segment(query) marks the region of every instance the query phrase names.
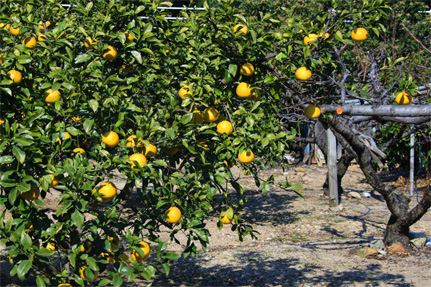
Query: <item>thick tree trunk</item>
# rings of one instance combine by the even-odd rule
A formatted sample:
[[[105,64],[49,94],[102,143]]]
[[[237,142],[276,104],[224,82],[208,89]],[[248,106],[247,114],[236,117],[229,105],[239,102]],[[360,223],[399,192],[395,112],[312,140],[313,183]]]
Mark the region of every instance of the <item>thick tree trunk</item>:
[[[409,205],[410,199],[403,194],[394,192],[393,188],[383,183],[371,165],[371,154],[369,150],[349,126],[347,120],[338,116],[328,117],[328,123],[338,134],[345,140],[340,141],[344,148],[351,151],[356,154],[356,158],[369,184],[378,192],[383,196],[391,215],[387,225],[384,241],[387,247],[399,241],[405,248],[409,248],[409,227],[420,219],[427,211],[431,205],[431,191],[428,189],[419,203],[414,208],[409,211]]]

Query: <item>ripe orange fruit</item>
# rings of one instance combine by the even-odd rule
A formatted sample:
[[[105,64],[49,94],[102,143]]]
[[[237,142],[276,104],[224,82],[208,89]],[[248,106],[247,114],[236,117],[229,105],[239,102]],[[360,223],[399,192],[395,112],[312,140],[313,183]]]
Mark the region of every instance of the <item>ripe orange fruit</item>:
[[[85,266],[81,267],[79,271],[81,279],[85,279],[91,282],[95,280],[98,276],[99,272],[97,271],[93,271],[94,275],[94,277],[92,279],[88,277],[85,275],[85,271],[87,267],[88,266]]]
[[[192,91],[187,88],[189,87],[183,87],[179,90],[178,94],[181,99],[186,99],[189,97],[186,95],[190,95],[192,98],[193,94],[192,96]]]
[[[109,241],[111,244],[111,250],[117,248],[120,242],[120,237],[119,239],[118,235],[114,234],[113,236],[105,236],[105,239]]]
[[[64,138],[61,138],[64,140],[71,139],[71,136],[69,132],[64,132]],[[57,138],[55,142],[59,142],[60,146],[62,143],[62,142],[60,138],[61,137]]]
[[[144,155],[140,153],[138,153],[131,155],[129,158],[129,164],[130,164],[132,169],[136,166],[134,162],[132,161],[136,161],[137,162],[139,167],[141,167],[146,164],[147,164],[147,160],[145,156]]]
[[[330,37],[330,34],[329,33],[325,33],[324,39],[326,39]],[[318,35],[318,37],[322,37],[323,35],[323,31],[321,31]]]
[[[47,89],[49,90],[45,91],[45,101],[48,103],[54,103],[60,100],[61,98],[61,94],[59,90],[57,90],[53,92],[52,89]]]
[[[356,42],[363,42],[367,40],[368,36],[368,31],[366,29],[362,28],[356,28],[356,29],[352,31],[351,35],[352,39]]]
[[[80,148],[75,148],[73,151],[72,156],[74,156],[74,155],[79,153],[80,154],[85,157],[86,155],[86,153],[84,149]]]
[[[253,161],[254,159],[254,155],[252,151],[248,151],[244,150],[244,151],[238,154],[238,158],[241,163],[249,163]]]
[[[123,34],[125,34],[127,41],[128,42],[133,41],[135,39],[133,35],[133,34],[128,31],[127,31]]]
[[[16,70],[9,70],[7,74],[9,78],[13,81],[14,84],[20,84],[22,80],[22,76],[21,72],[20,72]]]
[[[256,90],[252,90],[252,93],[250,97],[248,97],[248,100],[252,101],[256,101],[260,100],[261,96],[261,95],[260,91]]]
[[[233,30],[236,35],[241,34],[239,33],[247,34],[248,30],[248,27],[246,25],[242,24],[238,24],[234,26]]]
[[[145,157],[155,157],[155,156],[157,152],[157,147],[154,145],[150,143],[149,145],[145,145],[144,153]]]
[[[49,184],[49,188],[52,188],[58,185],[59,184],[59,180],[58,177],[52,174],[48,174],[48,176],[50,176],[52,180],[51,184]],[[43,178],[42,179],[43,181]]]
[[[121,68],[121,72],[122,71],[126,73],[131,73],[133,72],[133,68],[132,66],[123,64]]]
[[[104,142],[108,147],[112,148],[117,146],[119,142],[119,137],[117,133],[113,131],[109,131],[104,134],[103,134],[102,138],[102,142]]]
[[[136,137],[137,139],[136,135],[133,135],[129,136],[126,140],[126,146],[129,147],[134,147],[136,144]],[[142,141],[144,139],[140,138],[139,137],[138,143],[138,147],[142,147],[143,146]]]
[[[165,154],[172,156],[178,153],[179,149],[178,147],[172,147],[170,148],[164,148],[163,151]]]
[[[254,72],[255,71],[254,67],[251,63],[247,63],[243,65],[242,66],[240,70],[241,74],[247,76],[251,76]]]
[[[92,49],[93,48],[92,46],[97,44],[97,40],[93,41],[91,37],[87,37],[84,42],[84,46],[88,49]]]
[[[105,203],[110,201],[110,200],[116,196],[117,192],[116,186],[113,183],[109,182],[102,182],[100,185],[93,190],[93,194],[95,194],[97,190],[97,192],[102,195],[99,197],[96,199]]]
[[[23,40],[22,44],[27,47],[31,49],[35,48],[37,43],[36,39],[33,37],[27,37]]]
[[[204,119],[202,113],[198,110],[194,110],[193,113],[193,122],[196,123],[202,123]]]
[[[237,87],[236,90],[236,94],[241,98],[248,98],[250,97],[252,93],[252,89],[250,88],[250,84],[245,82],[241,82]]]
[[[314,41],[318,39],[316,38],[320,37],[316,34],[312,33],[308,35],[309,36],[304,37],[304,43],[305,45],[309,45],[309,43]]]
[[[230,219],[226,216],[222,216],[221,218],[220,216],[220,221],[224,224],[230,224],[232,221],[232,219]]]
[[[395,100],[398,105],[407,105],[411,103],[412,101],[412,96],[408,93],[403,91],[397,95]]]
[[[59,287],[72,287],[72,285],[68,283],[62,283],[57,286]]]
[[[308,68],[304,67],[300,67],[295,73],[295,78],[300,81],[307,81],[311,78],[312,74],[310,70]]]
[[[172,206],[166,211],[165,212],[165,219],[167,222],[175,224],[176,223],[180,221],[181,217],[181,213],[180,209],[174,206]]]
[[[44,29],[43,22],[41,21],[39,21],[38,26],[39,30],[43,33],[45,32],[45,27]],[[50,26],[50,22],[48,21],[46,21],[45,24],[46,27],[49,27]]]
[[[217,124],[217,132],[221,134],[225,133],[227,134],[231,134],[233,132],[233,128],[232,124],[228,121],[224,120]]]
[[[92,245],[91,241],[89,241],[88,239],[83,242],[85,243],[81,245],[80,252],[82,253],[86,252],[84,253],[89,253],[92,249]]]
[[[312,119],[318,118],[320,116],[321,112],[320,108],[314,105],[310,105],[306,107],[304,113],[307,118]]]
[[[20,193],[22,198],[26,200],[34,200],[38,198],[40,194],[40,192],[39,188],[35,186],[31,186],[31,188],[30,190],[26,192],[22,192]]]
[[[48,242],[46,246],[46,250],[47,249],[50,251],[54,251],[56,250],[55,243],[51,242]]]
[[[46,42],[47,37],[46,36],[45,34],[38,34],[38,41],[42,42]]]
[[[224,162],[227,168],[231,168],[235,165],[235,161],[227,162],[229,161],[224,160]]]
[[[15,36],[20,35],[21,35],[20,33],[20,29],[19,27],[15,28],[12,26],[10,26],[10,30],[11,34]]]
[[[165,50],[166,56],[162,56],[161,58],[165,60],[166,59],[168,58],[168,53],[171,51],[167,49]]]
[[[4,54],[5,53],[1,53],[0,56],[0,64],[1,66],[4,62],[3,58]]]
[[[219,116],[219,112],[213,107],[208,107],[210,108],[206,108],[203,113],[204,120],[207,122],[213,122],[217,120]]]
[[[102,258],[105,258],[108,262],[113,263],[117,262],[116,261],[111,255],[115,254],[112,252],[110,253],[102,253],[100,254]]]
[[[140,244],[140,248],[144,253],[144,257],[142,257],[139,253],[134,250],[131,253],[131,258],[138,262],[146,261],[148,258],[150,254],[150,247],[147,242],[141,241],[138,243]]]
[[[108,46],[108,47],[105,51],[104,49],[103,58],[104,58],[108,60],[108,61],[112,61],[116,59],[117,57],[117,52],[116,48],[112,46]]]

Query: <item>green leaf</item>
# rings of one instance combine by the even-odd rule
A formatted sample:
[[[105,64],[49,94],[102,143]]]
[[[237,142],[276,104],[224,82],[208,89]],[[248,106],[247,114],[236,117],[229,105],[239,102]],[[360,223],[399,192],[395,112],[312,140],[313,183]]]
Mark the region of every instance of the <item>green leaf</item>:
[[[84,222],[84,215],[77,209],[76,209],[71,216],[72,222],[77,228],[81,228]]]
[[[27,249],[31,247],[32,243],[32,241],[30,237],[26,232],[23,232],[21,233],[20,244],[24,246],[25,249]]]
[[[15,145],[12,149],[14,155],[19,162],[22,163],[25,161],[26,156],[25,152],[16,146]]]
[[[119,276],[116,274],[113,275],[113,279],[112,283],[114,287],[118,287],[122,285],[123,281],[123,279]]]
[[[163,268],[163,270],[166,276],[168,276],[170,272],[170,267],[168,263],[166,262],[162,264]]]
[[[99,282],[98,286],[105,286],[109,284],[112,284],[112,280],[108,279],[103,279]]]
[[[94,112],[97,112],[99,105],[99,104],[96,100],[92,99],[89,102],[90,107],[91,107]]]
[[[131,53],[135,58],[139,64],[142,64],[142,57],[140,52],[133,50],[135,51],[131,51]]]
[[[24,277],[25,273],[26,275],[28,271],[29,271],[32,266],[32,260],[22,260],[18,267],[17,272],[18,277]]]
[[[91,55],[87,54],[80,54],[82,55],[78,55],[75,60],[75,64],[80,64],[78,63],[86,62],[91,59]]]
[[[182,115],[181,122],[182,124],[186,124],[190,122],[193,118],[193,114],[191,113],[189,113],[187,114],[183,116]]]
[[[40,248],[37,253],[40,256],[48,257],[52,256],[55,252],[56,251],[51,251],[45,248]]]
[[[229,65],[228,69],[230,74],[234,77],[235,77],[237,72],[238,66],[234,64],[229,64]]]
[[[163,257],[163,258],[172,260],[176,260],[180,258],[180,255],[172,251],[168,251]]]
[[[9,155],[5,155],[7,156],[0,157],[0,164],[7,164],[11,163],[15,160],[13,156]]]
[[[42,277],[38,275],[36,281],[37,286],[40,287],[46,287],[46,285]]]
[[[266,181],[264,183],[263,181],[262,188],[262,192],[263,194],[267,194],[270,190],[270,182]]]
[[[85,121],[83,125],[84,129],[84,130],[86,133],[90,135],[92,131],[92,127],[94,123],[94,120],[92,119],[89,119],[85,120]]]
[[[27,64],[31,62],[33,60],[31,56],[23,55],[25,56],[19,56],[18,58],[18,62],[21,64]]]
[[[92,257],[88,257],[85,259],[87,264],[91,270],[97,271],[98,269],[97,265],[96,264],[96,260]]]

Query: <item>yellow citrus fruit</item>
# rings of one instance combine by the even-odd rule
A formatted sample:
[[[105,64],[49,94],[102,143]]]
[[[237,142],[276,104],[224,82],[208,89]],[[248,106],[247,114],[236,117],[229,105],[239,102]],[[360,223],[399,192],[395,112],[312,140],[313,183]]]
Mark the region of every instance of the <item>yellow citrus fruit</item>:
[[[171,147],[169,148],[164,148],[163,151],[165,154],[172,156],[178,153],[179,149],[178,147]]]
[[[41,21],[39,21],[38,26],[39,30],[43,33],[45,32],[45,27],[44,29],[43,22]],[[46,27],[49,27],[50,26],[50,22],[48,21],[46,21],[45,24]]]
[[[368,33],[366,29],[362,28],[356,28],[356,29],[352,31],[351,35],[352,39],[356,42],[362,42],[366,41],[368,37]]]
[[[128,147],[132,147],[136,146],[136,137],[137,139],[136,135],[133,135],[129,136],[126,140],[126,146]],[[140,138],[139,137],[138,143],[138,147],[142,147],[143,143],[142,145],[142,140],[144,139]]]
[[[114,234],[114,236],[105,236],[105,239],[109,241],[111,244],[111,250],[116,249],[118,246],[120,242],[120,237],[119,239],[118,235]]]
[[[412,100],[412,96],[408,93],[406,92],[402,92],[397,95],[395,100],[398,105],[406,105],[410,104]]]
[[[105,203],[110,201],[110,200],[116,196],[117,192],[116,186],[113,183],[109,182],[102,182],[100,185],[93,190],[93,194],[95,194],[97,192],[102,195],[99,197],[96,199]]]
[[[38,37],[38,41],[42,42],[46,42],[47,37],[46,36],[45,34],[39,34]]]
[[[39,188],[35,186],[31,186],[31,188],[30,190],[26,192],[22,192],[20,193],[22,198],[26,200],[34,200],[38,198],[40,194],[40,192]]]
[[[233,221],[226,216],[224,216],[220,218],[220,221],[224,224],[229,224]]]
[[[9,78],[13,81],[14,84],[20,84],[22,80],[22,76],[21,72],[20,72],[16,70],[9,70],[7,74]]]
[[[315,41],[319,36],[316,34],[312,33],[308,35],[309,36],[304,37],[304,43],[305,45],[309,45],[309,43]]]
[[[248,98],[250,97],[252,93],[252,89],[250,88],[250,84],[245,82],[241,82],[237,87],[236,90],[236,94],[241,98]]]
[[[165,50],[166,56],[162,56],[161,58],[163,59],[167,59],[168,57],[168,53],[171,51],[167,49]]]
[[[50,176],[52,180],[51,184],[49,184],[49,188],[52,188],[58,185],[59,184],[59,180],[58,177],[52,174],[48,174],[48,176]],[[43,181],[43,178],[42,179]]]
[[[227,168],[231,168],[235,165],[235,161],[233,161],[229,163],[228,161],[224,160],[224,162]]]
[[[221,134],[225,133],[227,134],[231,134],[233,132],[233,128],[232,124],[228,121],[224,120],[217,124],[217,132]]]
[[[254,159],[254,155],[252,151],[248,151],[244,150],[244,151],[238,154],[238,158],[241,163],[249,163],[253,161]]]
[[[92,250],[92,245],[91,241],[87,240],[86,239],[83,245],[81,245],[80,252],[85,253],[83,252],[88,253]]]
[[[187,99],[188,97],[187,95],[193,96],[192,93],[192,91],[187,88],[189,87],[183,87],[179,90],[178,94],[181,99]]]
[[[127,31],[124,33],[128,42],[131,41],[133,41],[135,39],[133,35],[133,34],[128,31]]]
[[[196,123],[202,123],[204,119],[202,113],[198,110],[194,110],[193,113],[193,122]]]
[[[27,229],[31,231],[34,231],[34,227],[32,223],[30,222],[26,224],[25,227]]]
[[[28,48],[32,49],[36,47],[37,43],[36,39],[33,37],[27,37],[23,40],[22,44]]]
[[[56,250],[55,243],[51,242],[48,242],[46,246],[46,250],[47,249],[50,251],[54,251]]]
[[[71,136],[69,132],[64,132],[64,136],[63,140],[71,139]],[[59,142],[59,144],[62,144],[62,142],[60,138],[61,137],[57,138],[55,142]]]
[[[118,257],[119,261],[123,261],[122,262],[127,264],[128,266],[131,262],[130,259],[128,255],[124,253],[122,253],[118,255]]]
[[[11,34],[15,36],[20,35],[20,29],[19,27],[15,28],[12,26],[11,25],[10,30]]]
[[[4,55],[4,53],[1,53],[0,56],[0,65],[4,63],[3,57]]]
[[[59,90],[53,91],[51,90],[53,89],[47,89],[49,90],[45,91],[45,102],[50,103],[54,103],[60,100],[61,98],[61,94]]]
[[[181,213],[180,209],[174,206],[172,207],[171,207],[166,211],[165,212],[165,219],[167,222],[175,224],[176,223],[180,221],[181,217]]]
[[[89,278],[85,275],[85,271],[87,267],[88,266],[85,266],[81,267],[79,271],[81,279],[85,279],[91,282],[95,280],[98,276],[99,272],[97,271],[93,271],[94,275],[94,278]]]
[[[73,121],[76,123],[82,123],[82,121],[81,117],[77,116],[72,116],[71,120],[72,118],[72,122]]]
[[[110,255],[110,253],[102,253],[100,254],[102,258],[105,258],[108,262],[113,263],[117,262],[116,261],[111,255],[113,255],[112,251]]]
[[[97,44],[97,40],[93,41],[91,37],[87,37],[84,42],[84,46],[88,49],[92,49],[92,46]]]
[[[86,155],[86,151],[84,149],[80,148],[75,148],[73,151],[72,156],[73,156],[79,153],[80,154],[85,157]]]
[[[154,145],[150,143],[149,145],[145,145],[144,153],[145,157],[155,157],[155,156],[157,152],[157,147]]]
[[[239,33],[247,34],[248,30],[248,27],[246,25],[242,24],[238,24],[236,25],[235,25],[233,29],[234,33],[236,33],[236,35],[241,34]]]
[[[242,66],[240,70],[241,74],[246,76],[250,76],[253,75],[254,71],[255,70],[253,65],[251,63],[247,63],[243,65]]]
[[[121,71],[126,73],[130,73],[133,72],[133,68],[132,66],[123,64],[121,68]]]
[[[103,58],[104,58],[108,60],[108,61],[112,61],[116,59],[117,57],[117,52],[116,48],[112,46],[108,46],[108,47],[105,51],[104,49]]]
[[[252,93],[250,97],[248,97],[248,100],[252,101],[256,101],[260,100],[261,96],[261,93],[257,90],[252,90]]]
[[[140,153],[138,153],[131,155],[129,158],[129,164],[130,164],[132,169],[136,166],[134,162],[132,161],[136,161],[137,162],[139,167],[141,167],[146,164],[147,164],[147,160],[145,156],[144,155]]]
[[[312,74],[310,70],[308,68],[304,67],[300,67],[295,73],[295,78],[300,81],[307,81],[311,78]]]
[[[72,287],[72,285],[68,283],[62,283],[57,286],[59,287]]]
[[[150,247],[147,242],[141,241],[139,243],[140,247],[139,247],[144,253],[144,257],[142,257],[139,253],[134,250],[131,253],[131,258],[138,262],[146,261],[148,258],[150,254]]]
[[[2,119],[0,119],[0,125],[4,123],[5,121]]]
[[[321,112],[320,108],[314,105],[310,105],[306,107],[304,113],[307,118],[312,119],[318,118],[320,116]]]
[[[329,33],[325,33],[324,39],[326,39],[330,37],[330,34]],[[318,35],[318,37],[322,37],[323,35],[323,31],[321,31]]]
[[[104,134],[103,134],[102,138],[102,142],[104,142],[108,147],[112,148],[117,146],[119,142],[119,137],[117,133],[113,131],[109,131]]]
[[[219,112],[214,107],[210,107],[205,109],[203,115],[205,121],[208,122],[213,122],[217,120],[219,116]]]

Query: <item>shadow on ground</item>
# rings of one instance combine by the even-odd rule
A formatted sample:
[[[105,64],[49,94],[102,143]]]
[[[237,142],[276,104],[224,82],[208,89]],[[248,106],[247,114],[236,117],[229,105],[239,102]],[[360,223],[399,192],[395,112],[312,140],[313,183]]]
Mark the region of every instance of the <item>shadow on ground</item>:
[[[385,286],[397,286],[406,287],[412,285],[406,282],[404,276],[391,274],[386,272],[377,264],[372,264],[349,271],[340,272],[328,270],[323,270],[319,265],[304,264],[297,259],[290,258],[274,260],[264,257],[259,253],[253,252],[239,253],[235,260],[238,261],[235,267],[227,265],[214,265],[210,267],[201,266],[211,261],[212,258],[204,257],[193,259],[181,259],[173,264],[169,278],[161,276],[154,280],[152,286],[308,286],[350,286],[358,283],[361,286],[380,286],[384,282]]]

